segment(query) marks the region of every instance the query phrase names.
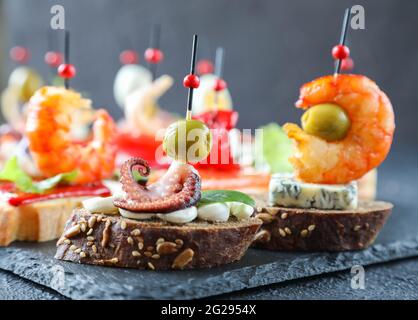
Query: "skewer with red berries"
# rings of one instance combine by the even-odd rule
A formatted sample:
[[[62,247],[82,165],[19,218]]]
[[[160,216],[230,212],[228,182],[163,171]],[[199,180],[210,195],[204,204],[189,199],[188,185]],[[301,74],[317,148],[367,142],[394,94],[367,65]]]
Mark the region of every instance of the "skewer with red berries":
[[[149,47],[145,50],[144,55],[145,60],[148,62],[149,68],[152,74],[153,79],[157,78],[156,77],[157,69],[157,65],[162,62],[164,58],[164,54],[160,49],[160,43],[161,25],[156,23],[151,30],[150,37],[150,42]]]
[[[335,69],[334,74],[340,74],[341,70],[346,71],[350,71],[354,68],[354,63],[350,55],[350,50],[346,44],[347,35],[349,27],[351,13],[349,7],[345,11],[342,28],[339,44],[333,47],[332,51],[332,55],[335,60]]]
[[[70,33],[67,29],[65,32],[64,54],[64,63],[59,65],[57,70],[60,77],[64,79],[64,85],[66,89],[69,89],[69,82],[76,74],[76,69],[74,65],[70,63]]]
[[[177,121],[167,128],[163,143],[163,148],[166,154],[173,159],[182,162],[190,162],[195,163],[204,159],[209,155],[212,145],[212,136],[208,127],[201,121],[192,119],[193,91],[199,87],[200,83],[199,77],[195,73],[196,58],[198,42],[198,36],[194,34],[193,39],[192,54],[189,74],[185,76],[183,83],[184,87],[188,89],[188,94],[186,114],[185,119]]]

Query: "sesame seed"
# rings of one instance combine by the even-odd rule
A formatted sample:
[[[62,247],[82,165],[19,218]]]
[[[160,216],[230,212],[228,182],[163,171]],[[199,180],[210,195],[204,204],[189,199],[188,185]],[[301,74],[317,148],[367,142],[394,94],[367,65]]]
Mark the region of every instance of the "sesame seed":
[[[65,238],[63,237],[62,237],[57,241],[56,245],[58,246],[62,244],[64,242]]]
[[[79,248],[73,251],[78,254],[81,252],[81,248]]]
[[[315,228],[317,226],[313,225],[309,225],[311,226],[308,226],[308,231],[312,232]]]
[[[84,258],[88,255],[83,251],[80,252],[80,257],[83,258]]]
[[[293,234],[292,233],[290,229],[291,228],[285,227],[284,231],[289,235]]]
[[[144,253],[145,256],[150,257],[154,254],[150,253],[152,252],[146,251]]]
[[[284,219],[283,220],[287,218],[288,217],[288,213],[284,212],[286,213],[282,213],[280,217],[282,218],[280,219]]]
[[[77,249],[77,246],[73,245],[71,245],[69,249],[71,251],[73,251]]]
[[[97,253],[97,249],[96,245],[93,245],[92,248],[93,253]]]
[[[160,255],[159,254],[155,254],[150,257],[153,259],[159,259],[160,257]]]
[[[122,230],[125,230],[127,226],[126,222],[123,220],[122,220],[120,225]]]
[[[269,214],[274,216],[275,215],[278,213],[279,209],[274,207],[268,207],[264,210],[268,211],[266,212],[269,213]]]
[[[360,225],[356,225],[354,228],[354,231],[358,231],[362,228],[361,227]]]
[[[160,238],[156,241],[156,245],[160,244],[161,243],[165,242],[165,239],[164,238]]]
[[[140,257],[141,255],[142,254],[138,251],[132,251],[132,256],[136,257]]]
[[[281,228],[279,228],[279,233],[282,237],[286,237],[286,232]]]
[[[88,236],[92,234],[93,230],[94,229],[90,228],[87,233]]]
[[[89,218],[88,223],[89,228],[93,228],[93,227],[95,224],[97,220],[98,219],[94,216],[93,216]]]
[[[80,228],[82,232],[85,232],[86,230],[86,223],[82,222],[80,224]]]
[[[135,229],[131,231],[131,235],[134,236],[138,236],[142,233],[141,232],[139,229]]]
[[[88,236],[87,239],[89,241],[93,241],[96,239],[92,236]]]
[[[93,242],[92,241],[88,241],[86,244],[88,245],[86,246],[92,246],[93,244]]]
[[[151,270],[155,270],[155,269],[154,265],[150,262],[148,262],[148,266]]]
[[[66,238],[70,238],[80,233],[81,229],[80,231],[80,225],[76,224],[65,231],[64,235]]]
[[[308,234],[308,230],[304,229],[303,229],[300,234],[302,237],[306,237]]]
[[[154,249],[154,247],[152,246],[148,246],[147,249],[147,251],[153,251]]]
[[[71,244],[71,241],[69,239],[65,239],[64,242],[66,244]]]
[[[144,246],[143,242],[139,242],[138,245],[139,250],[142,250]]]
[[[133,238],[129,236],[127,239],[127,242],[131,245],[135,244],[134,243],[134,242]]]
[[[259,241],[263,243],[265,242],[269,242],[271,238],[271,235],[269,231],[265,230],[260,230],[255,236],[255,241]]]

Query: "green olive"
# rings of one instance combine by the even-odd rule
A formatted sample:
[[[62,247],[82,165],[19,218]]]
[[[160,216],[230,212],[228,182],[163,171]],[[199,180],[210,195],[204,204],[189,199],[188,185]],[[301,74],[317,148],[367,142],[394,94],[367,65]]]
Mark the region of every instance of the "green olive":
[[[192,163],[200,161],[206,158],[210,152],[212,144],[212,138],[210,130],[203,122],[196,120],[189,120],[183,119],[171,124],[166,130],[163,142],[163,148],[167,155],[173,159],[184,162],[192,162]]]
[[[309,108],[303,115],[301,120],[304,131],[310,134],[321,138],[328,141],[334,141],[343,139],[346,136],[351,125],[351,122],[345,110],[335,104],[325,103],[327,104],[320,104]]]
[[[34,70],[26,66],[20,66],[15,69],[10,75],[9,80],[9,86],[16,86],[19,90],[19,99],[23,102],[27,102],[31,97],[37,89],[38,89],[43,85],[43,81],[40,75]]]

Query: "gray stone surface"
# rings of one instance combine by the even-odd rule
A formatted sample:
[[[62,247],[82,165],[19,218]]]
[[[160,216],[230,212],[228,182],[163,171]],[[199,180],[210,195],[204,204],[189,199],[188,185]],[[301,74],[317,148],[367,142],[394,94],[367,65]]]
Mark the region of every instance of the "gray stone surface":
[[[251,249],[243,260],[238,263],[224,267],[207,270],[200,270],[177,272],[160,272],[144,271],[99,267],[57,261],[51,257],[56,247],[51,243],[36,246],[29,244],[21,244],[0,251],[0,267],[32,281],[54,289],[65,296],[74,299],[185,299],[200,298],[301,278],[347,269],[358,264],[366,265],[404,257],[418,255],[418,239],[383,245],[378,244],[364,251],[327,254],[323,253],[277,253]]]
[[[0,300],[57,300],[66,299],[64,297],[53,290],[30,281],[17,276],[11,273],[6,271],[0,270]]]
[[[418,259],[415,258],[366,267],[365,270],[365,289],[351,289],[351,275],[349,270],[331,274],[318,276],[306,279],[300,279],[275,285],[222,295],[213,298],[233,300],[240,299],[263,300],[273,299],[288,300],[311,300],[313,299],[338,300],[418,300]]]
[[[285,282],[280,284],[270,285],[212,297],[214,299],[238,300],[242,299],[257,300],[279,299],[284,300],[338,299],[363,300],[386,300],[390,299],[405,300],[418,299],[418,259],[414,258],[366,267],[365,290],[353,290],[350,285],[351,275],[348,270]],[[0,300],[28,300],[58,300],[67,298],[54,291],[24,279],[9,272],[0,271]]]

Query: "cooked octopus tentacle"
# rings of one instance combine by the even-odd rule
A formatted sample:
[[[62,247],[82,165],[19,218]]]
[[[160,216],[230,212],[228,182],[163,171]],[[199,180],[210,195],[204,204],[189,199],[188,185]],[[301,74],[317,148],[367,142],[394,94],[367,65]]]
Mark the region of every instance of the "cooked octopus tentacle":
[[[150,173],[150,168],[147,162],[140,158],[133,158],[126,161],[121,168],[121,177],[122,189],[126,194],[125,196],[114,200],[114,205],[120,208],[134,212],[149,213],[166,213],[190,207],[194,205],[200,200],[201,192],[201,182],[198,174],[193,167],[187,164],[173,163],[163,177],[158,181],[148,186],[144,186],[136,182],[133,176],[132,170],[137,166],[141,175],[146,176]]]

